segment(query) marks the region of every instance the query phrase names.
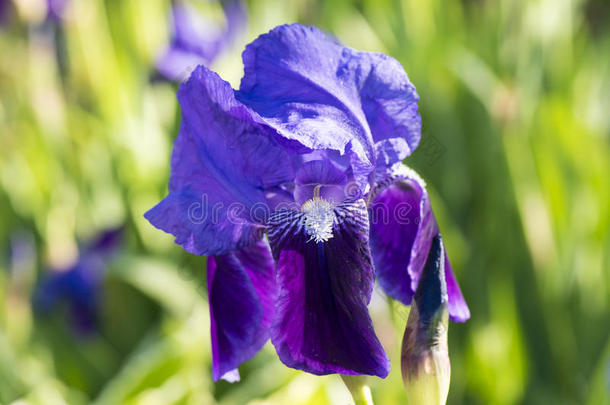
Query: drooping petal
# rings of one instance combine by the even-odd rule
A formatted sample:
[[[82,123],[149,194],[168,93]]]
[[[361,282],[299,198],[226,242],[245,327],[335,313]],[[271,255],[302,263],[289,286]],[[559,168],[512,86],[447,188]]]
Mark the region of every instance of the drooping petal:
[[[374,269],[371,262],[368,244],[368,221],[364,200],[359,200],[345,203],[335,208],[336,222],[333,228],[333,236],[325,242],[316,243],[305,234],[304,214],[288,210],[277,211],[271,216],[268,227],[269,242],[278,264],[278,281],[279,293],[276,306],[276,318],[272,328],[272,341],[281,360],[288,366],[319,375],[332,373],[351,374],[365,374],[385,377],[389,371],[389,362],[381,345],[375,334],[367,308],[371,295],[374,282]]]
[[[383,54],[357,51],[341,45],[316,28],[292,24],[277,27],[248,45],[243,54],[245,73],[237,97],[255,110],[288,139],[295,139],[311,149],[333,149],[341,152],[348,151],[354,156],[354,175],[358,180],[366,176],[375,166],[374,142],[390,138],[403,138],[408,146],[407,154],[411,153],[419,143],[421,120],[417,109],[418,95],[399,62]]]
[[[411,273],[407,270],[407,266],[410,261],[412,248],[419,226],[420,213],[419,208],[420,195],[406,184],[393,185],[384,190],[373,202],[370,208],[371,228],[371,235],[370,242],[378,278],[380,285],[388,295],[408,305],[413,294]],[[401,222],[395,220],[396,215],[401,215]]]
[[[160,229],[175,236],[175,243],[181,246],[188,252],[199,255],[224,254],[232,250],[247,246],[262,238],[264,231],[264,226],[249,221],[246,215],[248,210],[236,205],[239,209],[231,213],[227,208],[231,203],[231,195],[221,194],[223,190],[219,186],[216,191],[210,187],[208,190],[201,190],[186,188],[172,192],[153,208],[145,213],[145,217],[151,224]]]
[[[268,244],[264,241],[260,241],[255,244],[243,249],[220,256],[212,256],[208,258],[207,274],[210,309],[212,352],[212,373],[214,381],[223,378],[231,382],[239,380],[238,366],[253,357],[265,343],[269,337],[269,331],[273,318],[276,293],[275,266]]]
[[[265,191],[295,179],[289,152],[275,141],[276,133],[264,124],[256,114],[236,100],[230,85],[222,80],[214,73],[200,66],[193,73],[187,82],[181,85],[178,94],[183,117],[179,134],[175,142],[171,160],[170,195],[144,215],[156,227],[174,235],[177,243],[189,252],[200,255],[219,255],[251,244],[262,236],[263,228],[253,217],[253,206],[266,206]]]
[[[452,320],[456,322],[464,322],[470,319],[470,311],[466,303],[451,267],[447,254],[445,249],[445,277],[447,285],[447,290],[449,299],[448,303],[449,311]]]
[[[388,295],[400,301],[406,305],[410,304],[428,255],[433,238],[439,234],[439,229],[433,214],[424,181],[412,170],[401,164],[396,164],[391,170],[381,176],[371,195],[371,248],[380,285]],[[463,322],[469,318],[469,312],[450,267],[448,257],[446,263],[447,282],[449,286],[449,313],[452,321]]]
[[[263,309],[263,317],[261,325],[261,329],[268,330],[274,318],[276,296],[277,298],[276,267],[268,242],[266,240],[262,240],[251,246],[234,252],[235,255],[244,267],[248,273]]]

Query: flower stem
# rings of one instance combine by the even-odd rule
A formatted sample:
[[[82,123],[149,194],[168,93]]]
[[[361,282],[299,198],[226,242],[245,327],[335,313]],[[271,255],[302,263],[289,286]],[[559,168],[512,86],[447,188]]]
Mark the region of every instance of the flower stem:
[[[371,389],[366,383],[366,376],[357,375],[341,375],[342,380],[350,392],[354,400],[355,405],[374,405],[372,397]]]

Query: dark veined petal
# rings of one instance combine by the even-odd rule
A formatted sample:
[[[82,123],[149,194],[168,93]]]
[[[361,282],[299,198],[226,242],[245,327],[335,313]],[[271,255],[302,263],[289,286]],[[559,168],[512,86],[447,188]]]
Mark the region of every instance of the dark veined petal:
[[[389,371],[389,361],[375,333],[367,308],[374,283],[374,269],[371,262],[368,244],[368,221],[364,200],[357,200],[345,203],[335,208],[336,221],[332,237],[325,242],[316,243],[305,233],[304,214],[289,210],[280,210],[271,215],[268,227],[269,242],[278,264],[278,281],[279,293],[276,306],[276,318],[272,327],[272,341],[282,362],[291,367],[319,375],[332,373],[351,374],[365,374],[385,377]]]
[[[239,380],[238,366],[253,357],[265,343],[269,337],[269,331],[273,318],[276,293],[275,272],[275,265],[267,242],[261,240],[255,244],[243,249],[220,256],[212,256],[208,258],[207,274],[210,309],[212,352],[212,373],[214,381],[223,378],[231,382]]]
[[[329,149],[352,152],[354,176],[359,180],[375,167],[374,143],[389,138],[403,138],[407,148],[402,154],[408,155],[416,148],[420,138],[421,119],[417,109],[418,95],[399,62],[383,54],[357,51],[343,46],[315,28],[292,24],[277,27],[248,45],[243,54],[245,73],[237,97],[255,110],[287,138],[296,140],[311,149]]]
[[[380,285],[387,294],[407,305],[410,304],[428,255],[433,238],[439,234],[439,229],[433,214],[424,181],[412,170],[401,164],[397,164],[385,176],[381,178],[371,194],[370,214],[371,222],[371,248]],[[471,316],[451,268],[448,258],[445,258],[445,270],[449,295],[449,312],[451,320],[458,322],[466,321]]]
[[[227,253],[231,250],[247,246],[262,237],[263,228],[253,216],[253,206],[266,206],[265,191],[295,178],[289,153],[274,141],[275,131],[264,125],[256,114],[235,99],[231,87],[214,73],[200,66],[193,73],[187,82],[181,85],[178,94],[183,118],[179,134],[174,144],[171,161],[170,194],[156,206],[144,215],[154,226],[174,235],[178,244],[191,253],[201,255],[215,255]]]

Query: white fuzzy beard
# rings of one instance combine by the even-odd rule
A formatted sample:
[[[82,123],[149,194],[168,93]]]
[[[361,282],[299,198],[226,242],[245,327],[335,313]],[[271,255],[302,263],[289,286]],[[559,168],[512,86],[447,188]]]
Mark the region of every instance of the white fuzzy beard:
[[[304,225],[306,233],[311,237],[307,241],[315,240],[315,243],[324,242],[333,237],[332,229],[334,224],[336,223],[336,217],[334,211],[334,205],[330,202],[316,196],[315,195],[312,199],[308,200],[302,205],[301,209],[304,214]]]

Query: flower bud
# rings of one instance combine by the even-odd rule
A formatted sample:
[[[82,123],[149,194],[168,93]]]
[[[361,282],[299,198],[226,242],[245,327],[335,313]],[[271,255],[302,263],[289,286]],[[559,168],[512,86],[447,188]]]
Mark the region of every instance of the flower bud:
[[[448,353],[447,333],[448,327],[448,299],[445,272],[444,247],[440,235],[436,235],[432,242],[426,263],[421,275],[412,303],[402,343],[401,363],[403,379],[408,399],[410,405],[445,405],[448,393],[450,380],[450,363]]]

